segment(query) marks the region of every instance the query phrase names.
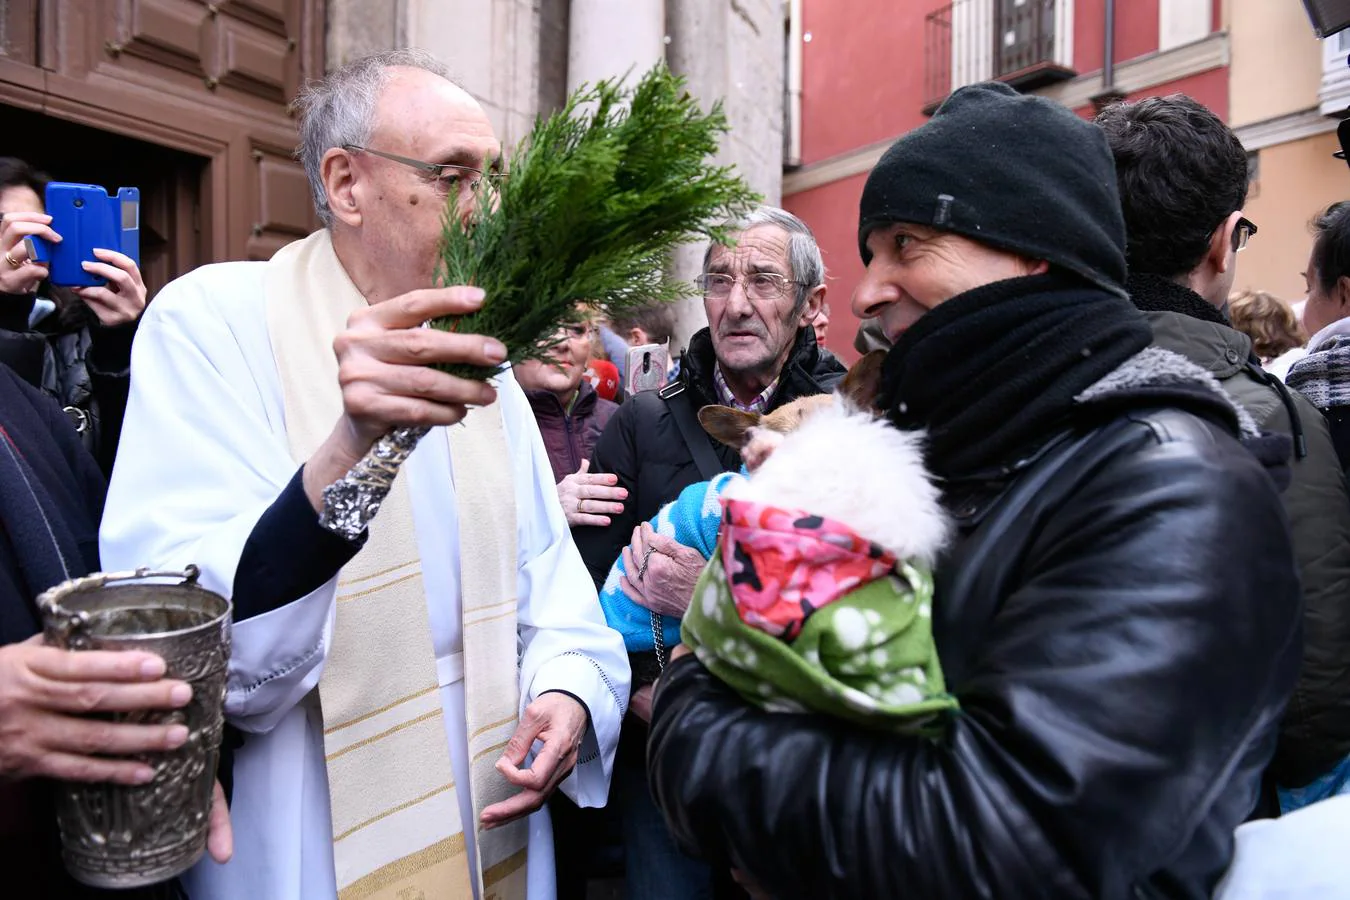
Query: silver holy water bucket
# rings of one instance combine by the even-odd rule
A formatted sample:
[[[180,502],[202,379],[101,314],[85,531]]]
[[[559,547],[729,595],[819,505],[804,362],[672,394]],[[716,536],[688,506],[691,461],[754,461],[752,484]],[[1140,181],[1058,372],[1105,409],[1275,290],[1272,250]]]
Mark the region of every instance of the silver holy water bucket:
[[[73,650],[142,650],[164,658],[168,677],[190,683],[194,693],[185,708],[101,715],[113,721],[142,724],[184,724],[190,730],[187,742],[177,750],[138,757],[156,770],[152,782],[137,786],[57,782],[56,806],[66,868],[78,881],[100,888],[134,888],[168,880],[192,866],[205,851],[223,722],[223,704],[230,647],[231,604],[223,597],[196,584],[199,570],[193,565],[183,572],[99,573],[60,584],[39,596],[46,644]],[[165,578],[182,579],[177,583],[164,583]]]

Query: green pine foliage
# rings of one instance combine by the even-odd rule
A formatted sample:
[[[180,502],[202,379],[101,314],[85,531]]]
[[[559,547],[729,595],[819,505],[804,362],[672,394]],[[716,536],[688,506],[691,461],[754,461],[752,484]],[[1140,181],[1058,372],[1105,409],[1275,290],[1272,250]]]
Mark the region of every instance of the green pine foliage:
[[[649,71],[633,89],[625,90],[616,79],[578,90],[557,114],[540,119],[512,156],[508,175],[494,187],[485,178],[478,186],[478,209],[469,227],[461,226],[453,201],[446,211],[438,276],[441,284],[472,284],[484,288],[487,300],[475,314],[432,321],[433,327],[495,337],[505,343],[512,363],[543,356],[560,326],[582,318],[577,306],[614,313],[690,295],[692,286],[665,277],[672,250],[698,236],[725,243],[729,238],[724,224],[745,215],[759,199],[731,169],[709,163],[727,126],[720,102],[705,114],[678,78],[662,64]],[[451,374],[482,380],[491,376],[491,369],[460,365],[445,367]]]

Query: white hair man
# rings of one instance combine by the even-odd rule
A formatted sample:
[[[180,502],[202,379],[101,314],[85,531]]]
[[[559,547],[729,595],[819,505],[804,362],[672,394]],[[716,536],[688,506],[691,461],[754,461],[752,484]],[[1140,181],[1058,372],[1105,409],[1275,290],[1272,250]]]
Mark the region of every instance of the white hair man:
[[[825,270],[818,244],[808,225],[787,210],[763,205],[732,227],[733,245],[709,245],[698,281],[709,326],[692,336],[675,383],[661,390],[638,393],[621,405],[596,444],[590,469],[594,475],[613,475],[627,496],[622,509],[610,515],[607,527],[577,527],[573,536],[597,584],[603,584],[615,560],[623,553],[627,572],[639,574],[621,583],[630,599],[653,612],[679,618],[688,606],[705,561],[700,553],[652,530],[648,522],[687,486],[742,467],[739,451],[714,440],[697,424],[696,411],[706,405],[722,405],[757,413],[768,413],[804,396],[829,393],[845,374],[845,367],[817,342],[811,325],[826,295]],[[625,823],[626,892],[632,898],[711,896],[717,875],[706,865],[680,854],[653,805],[646,784],[645,725],[635,721],[620,749],[613,797]],[[652,686],[661,661],[651,641],[632,648],[636,672],[632,707],[636,719],[648,719]],[[582,815],[580,821],[602,817]]]
[[[471,311],[484,299],[475,287],[432,287],[442,213],[450,197],[469,215],[477,179],[492,176],[500,146],[481,107],[428,55],[404,49],[359,60],[331,73],[301,97],[301,151],[324,230],[281,250],[270,262],[207,266],[165,287],[142,325],[135,349],[135,378],[101,537],[105,566],[201,566],[205,585],[234,598],[234,649],[225,701],[228,720],[246,735],[234,761],[235,859],[227,866],[200,865],[186,879],[193,897],[295,900],[340,896],[445,898],[553,896],[553,856],[545,801],[559,785],[582,806],[604,804],[630,674],[620,639],[606,627],[584,565],[571,542],[531,410],[510,371],[485,384],[445,375],[427,363],[499,364],[506,349],[486,337],[420,328],[428,318]],[[317,524],[326,486],[339,479],[392,427],[432,425],[363,537],[349,542]]]

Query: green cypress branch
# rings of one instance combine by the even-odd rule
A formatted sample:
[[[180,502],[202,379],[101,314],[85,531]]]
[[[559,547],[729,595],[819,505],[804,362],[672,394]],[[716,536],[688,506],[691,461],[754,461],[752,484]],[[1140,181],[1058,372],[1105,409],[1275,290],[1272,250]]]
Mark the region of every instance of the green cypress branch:
[[[699,236],[723,243],[730,239],[724,224],[745,215],[759,199],[732,169],[708,163],[728,125],[720,102],[704,113],[679,79],[661,63],[628,90],[613,79],[576,91],[557,114],[539,119],[512,155],[508,175],[494,188],[485,177],[478,186],[476,213],[469,228],[461,227],[452,197],[443,224],[438,279],[442,284],[475,284],[487,293],[483,306],[471,315],[433,320],[433,327],[495,337],[507,346],[511,363],[543,357],[561,325],[579,320],[578,305],[615,315],[656,302],[670,302],[693,293],[691,286],[668,279],[665,274],[673,249]],[[493,369],[459,365],[443,367],[453,375],[481,380],[491,377]]]

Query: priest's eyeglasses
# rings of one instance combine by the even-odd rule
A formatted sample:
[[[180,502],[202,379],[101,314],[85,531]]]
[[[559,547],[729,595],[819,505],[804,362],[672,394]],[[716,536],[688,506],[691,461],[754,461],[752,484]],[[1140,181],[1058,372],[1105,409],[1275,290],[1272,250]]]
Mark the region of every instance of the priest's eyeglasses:
[[[460,188],[461,184],[466,185],[470,191],[476,190],[481,180],[486,179],[490,187],[496,189],[506,174],[499,171],[486,171],[471,167],[453,164],[438,164],[426,162],[353,144],[347,144],[341,148],[349,152],[363,152],[419,170],[448,192]]]
[[[754,299],[771,300],[781,298],[789,285],[802,285],[801,281],[795,281],[774,273],[760,272],[737,276],[724,273],[705,273],[695,278],[695,283],[706,298],[719,300],[729,298],[737,282],[742,283],[747,296]]]
[[[1258,229],[1256,225],[1244,217],[1241,217],[1237,222],[1232,234],[1232,248],[1236,253],[1246,248],[1251,237],[1257,233]]]

